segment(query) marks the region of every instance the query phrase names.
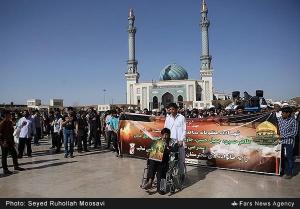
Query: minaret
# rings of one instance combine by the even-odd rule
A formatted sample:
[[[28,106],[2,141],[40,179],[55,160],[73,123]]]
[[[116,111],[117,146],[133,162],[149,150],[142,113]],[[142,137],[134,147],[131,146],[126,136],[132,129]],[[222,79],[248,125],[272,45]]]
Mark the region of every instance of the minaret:
[[[129,49],[129,55],[127,63],[127,71],[125,74],[126,79],[127,83],[127,89],[126,94],[127,100],[127,104],[135,104],[133,96],[134,95],[133,88],[135,83],[138,83],[139,75],[138,71],[137,70],[137,61],[135,58],[135,38],[136,28],[134,25],[135,18],[134,14],[133,9],[129,9],[128,20],[128,30],[127,30],[129,35],[128,39]]]
[[[201,13],[201,22],[200,22],[202,38],[202,54],[200,58],[201,62],[201,67],[200,74],[202,79],[204,83],[203,88],[202,100],[206,101],[207,102],[211,102],[213,99],[212,78],[213,70],[211,66],[211,61],[212,57],[209,54],[209,45],[208,30],[210,23],[210,22],[207,17],[208,11],[207,6],[205,0],[202,0]]]

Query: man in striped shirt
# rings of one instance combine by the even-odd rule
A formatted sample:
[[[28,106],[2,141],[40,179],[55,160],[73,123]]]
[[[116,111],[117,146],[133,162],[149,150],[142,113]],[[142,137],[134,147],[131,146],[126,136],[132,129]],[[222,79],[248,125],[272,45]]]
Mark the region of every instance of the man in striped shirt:
[[[288,107],[284,107],[280,110],[282,111],[282,116],[278,118],[278,124],[280,132],[280,135],[282,147],[282,151],[284,154],[283,161],[284,159],[285,174],[284,178],[288,179],[292,178],[292,173],[294,166],[293,148],[295,143],[295,138],[298,132],[298,122],[292,117],[292,113],[293,111],[291,107],[287,106]]]

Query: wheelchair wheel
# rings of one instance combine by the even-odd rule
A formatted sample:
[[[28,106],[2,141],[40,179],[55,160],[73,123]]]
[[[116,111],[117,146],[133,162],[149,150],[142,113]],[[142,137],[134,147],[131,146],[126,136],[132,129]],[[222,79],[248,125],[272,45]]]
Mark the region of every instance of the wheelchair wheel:
[[[173,169],[172,174],[172,181],[175,189],[177,189],[181,190],[182,188],[182,183],[180,178],[179,169],[176,165]]]

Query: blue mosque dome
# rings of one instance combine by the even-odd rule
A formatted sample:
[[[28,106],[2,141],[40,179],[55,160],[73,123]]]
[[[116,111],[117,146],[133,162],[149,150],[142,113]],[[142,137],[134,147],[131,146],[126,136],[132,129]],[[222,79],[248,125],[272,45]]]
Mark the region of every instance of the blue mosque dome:
[[[159,79],[160,81],[173,80],[184,80],[188,79],[188,74],[186,70],[181,66],[176,64],[169,64],[161,70]]]

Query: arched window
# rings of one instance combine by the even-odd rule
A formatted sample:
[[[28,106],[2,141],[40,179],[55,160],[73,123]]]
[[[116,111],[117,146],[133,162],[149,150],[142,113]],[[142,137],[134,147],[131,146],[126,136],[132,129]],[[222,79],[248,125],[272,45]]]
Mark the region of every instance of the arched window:
[[[162,104],[164,108],[168,106],[168,104],[169,104],[174,102],[174,97],[171,93],[167,92],[164,94],[163,93],[162,100]]]
[[[180,108],[183,108],[183,98],[180,94],[178,97],[178,104]]]
[[[158,109],[158,99],[155,95],[153,98],[153,109]]]

